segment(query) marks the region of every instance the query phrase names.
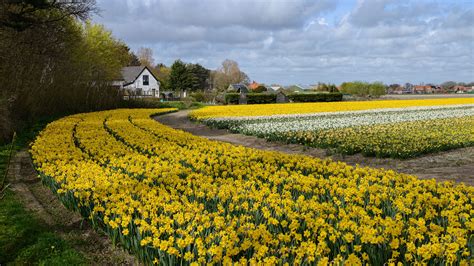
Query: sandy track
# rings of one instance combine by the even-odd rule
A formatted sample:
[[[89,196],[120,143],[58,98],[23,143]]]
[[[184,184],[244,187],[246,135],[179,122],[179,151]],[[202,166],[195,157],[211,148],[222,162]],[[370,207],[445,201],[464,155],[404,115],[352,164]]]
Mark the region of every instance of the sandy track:
[[[392,169],[399,172],[416,175],[420,178],[434,178],[440,181],[452,180],[458,182],[463,182],[474,187],[474,147],[463,148],[450,151],[431,154],[412,159],[404,160],[385,158],[387,159],[365,157],[360,154],[352,155],[329,155],[326,150],[294,144],[288,144],[281,142],[269,142],[260,138],[238,134],[233,134],[226,130],[214,129],[202,124],[188,120],[188,115],[189,111],[180,111],[154,117],[157,121],[168,126],[186,131],[198,136],[204,137],[212,140],[221,141],[243,146],[265,150],[278,151],[293,154],[302,154],[320,158],[328,157],[338,161],[343,161],[351,165],[357,165],[379,168]]]

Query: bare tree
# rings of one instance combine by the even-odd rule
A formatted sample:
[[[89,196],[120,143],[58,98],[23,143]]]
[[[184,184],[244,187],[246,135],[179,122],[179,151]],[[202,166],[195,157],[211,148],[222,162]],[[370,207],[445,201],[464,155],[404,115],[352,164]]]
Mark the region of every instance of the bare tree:
[[[244,72],[240,70],[238,63],[233,60],[227,59],[222,62],[221,67],[211,73],[211,78],[213,86],[219,90],[224,90],[231,84],[240,83],[249,84],[249,77]]]
[[[0,3],[0,28],[8,28],[20,32],[35,26],[49,24],[64,20],[73,17],[84,20],[88,18],[91,13],[97,11],[95,0],[82,0],[78,1],[64,0],[37,0],[33,1],[23,0],[2,0]]]
[[[137,56],[141,64],[149,67],[155,66],[154,65],[153,50],[150,48],[146,47],[142,47],[138,49]]]
[[[119,90],[110,86],[110,81],[120,75],[120,69],[130,62],[129,48],[123,43],[113,38],[111,33],[102,27],[78,22],[78,18],[85,18],[90,7],[84,4],[93,1],[74,1],[69,4],[61,1],[43,0],[28,1],[0,0],[0,106],[0,143],[11,138],[13,131],[21,131],[24,127],[42,117],[113,108],[119,106],[121,97]],[[13,13],[21,14],[21,19],[6,19]],[[56,9],[60,6],[64,7],[64,11]],[[24,10],[31,10],[30,14]]]

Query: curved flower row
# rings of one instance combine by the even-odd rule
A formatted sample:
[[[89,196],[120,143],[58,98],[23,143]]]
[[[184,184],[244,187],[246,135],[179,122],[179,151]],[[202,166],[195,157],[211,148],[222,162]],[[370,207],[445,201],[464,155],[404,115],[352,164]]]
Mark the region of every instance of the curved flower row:
[[[147,263],[174,264],[303,264],[326,264],[330,262],[344,262],[350,265],[366,263],[380,265],[387,262],[417,263],[452,263],[469,264],[474,250],[474,212],[473,208],[474,188],[450,183],[437,183],[433,180],[419,180],[413,176],[368,168],[352,167],[342,163],[301,156],[256,150],[208,140],[164,126],[150,119],[150,115],[171,110],[117,110],[70,116],[49,124],[32,145],[31,152],[35,163],[44,180],[59,196],[66,206],[77,210],[107,232],[115,242],[119,242]]]
[[[238,105],[216,106],[209,106],[195,110],[190,113],[191,119],[200,120],[211,118],[226,117],[266,116],[297,114],[298,115],[325,112],[356,111],[377,109],[386,108],[403,108],[419,106],[434,106],[447,105],[470,104],[474,104],[474,98],[447,98],[443,99],[402,100],[388,100],[366,101],[329,102],[307,103],[276,104],[254,105]]]

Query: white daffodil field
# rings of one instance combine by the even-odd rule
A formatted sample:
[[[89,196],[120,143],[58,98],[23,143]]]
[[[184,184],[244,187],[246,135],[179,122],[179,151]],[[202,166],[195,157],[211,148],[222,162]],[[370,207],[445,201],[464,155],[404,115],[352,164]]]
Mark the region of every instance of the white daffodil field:
[[[338,103],[331,103],[336,111],[332,111],[323,103],[319,109],[313,103],[311,107],[316,112],[303,112],[297,115],[283,109],[280,114],[274,111],[268,116],[262,115],[250,116],[241,116],[236,112],[232,113],[228,111],[229,116],[219,116],[215,113],[211,116],[200,116],[200,112],[206,114],[206,109],[195,111],[191,116],[212,127],[225,128],[233,132],[256,136],[270,140],[276,140],[316,147],[333,149],[340,153],[347,154],[361,153],[368,156],[404,158],[413,157],[423,154],[467,146],[471,146],[474,142],[474,99],[460,99],[447,101],[442,99],[417,101],[415,105],[407,105],[405,100],[404,106],[396,108],[393,101],[375,101],[368,104],[369,108],[365,109],[356,107],[358,103],[351,105],[346,102]],[[283,107],[286,108],[296,107],[294,103]],[[296,104],[298,108],[303,109],[305,104]]]

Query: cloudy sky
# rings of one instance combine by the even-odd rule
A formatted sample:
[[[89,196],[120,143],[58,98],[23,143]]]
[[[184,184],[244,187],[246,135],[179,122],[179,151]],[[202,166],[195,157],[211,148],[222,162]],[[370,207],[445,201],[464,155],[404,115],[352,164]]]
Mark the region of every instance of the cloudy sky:
[[[464,81],[474,81],[474,0],[443,0],[437,1],[411,0],[209,0],[96,0],[101,13],[93,18],[95,22],[104,24],[118,38],[124,40],[135,52],[140,46],[153,48],[155,61],[169,65],[178,58],[186,62],[199,63],[210,69],[216,69],[225,58],[236,60],[252,80],[268,83],[289,84],[313,84],[319,81],[338,83],[351,80],[382,81],[386,83],[423,82],[442,82],[447,80]]]

